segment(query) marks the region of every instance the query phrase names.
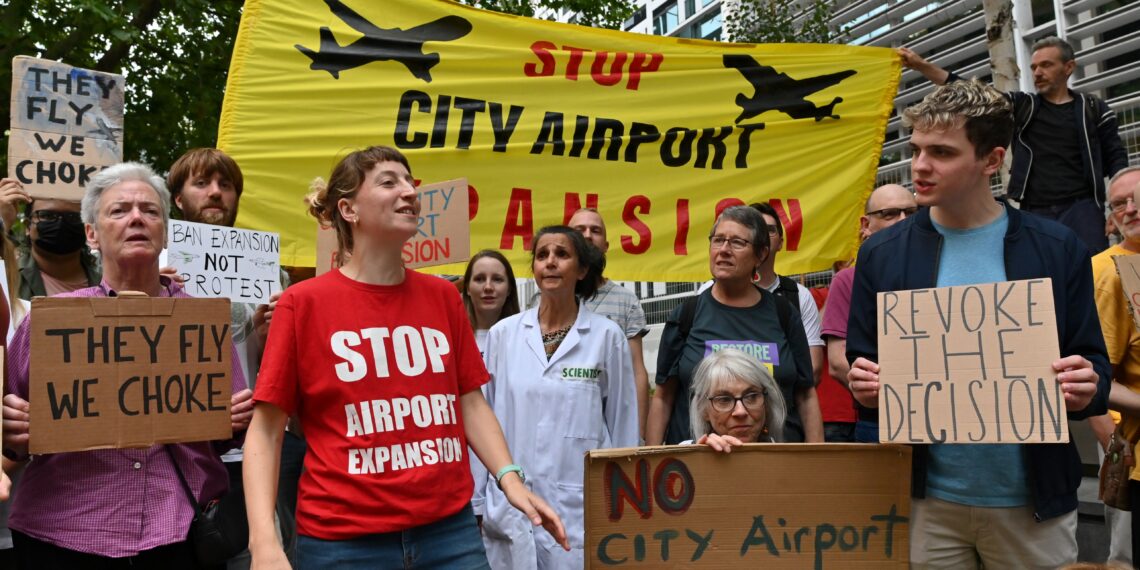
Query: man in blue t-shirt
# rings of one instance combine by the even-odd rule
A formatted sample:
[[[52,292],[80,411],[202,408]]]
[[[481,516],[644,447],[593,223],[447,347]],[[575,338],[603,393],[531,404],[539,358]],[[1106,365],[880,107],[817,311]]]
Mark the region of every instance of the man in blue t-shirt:
[[[878,378],[875,296],[877,292],[1052,277],[1061,357],[1053,362],[1071,420],[1104,413],[1109,371],[1095,310],[1088,250],[1070,230],[1040,217],[1024,214],[992,199],[988,179],[1000,169],[1013,128],[1012,107],[999,91],[976,81],[945,84],[904,112],[903,122],[912,129],[912,175],[918,205],[930,208],[872,237],[861,247],[852,292],[847,355],[853,362],[848,377],[854,397],[865,407],[878,407]],[[1080,460],[1073,443],[1063,444],[932,445],[915,447],[910,556],[914,568],[1001,568],[1056,568],[1076,561],[1077,487],[1080,481]]]

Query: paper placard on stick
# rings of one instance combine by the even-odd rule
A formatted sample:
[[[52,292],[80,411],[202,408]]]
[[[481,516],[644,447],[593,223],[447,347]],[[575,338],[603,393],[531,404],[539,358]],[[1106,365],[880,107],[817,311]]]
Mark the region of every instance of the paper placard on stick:
[[[703,446],[678,446],[590,451],[587,455],[585,483],[586,568],[635,567],[785,568],[906,569],[908,564],[911,461],[911,448],[897,445],[865,446],[831,444],[751,444],[725,455]],[[834,476],[843,473],[843,485],[835,485]]]
[[[186,279],[184,285],[188,294],[200,298],[227,298],[232,301],[260,304],[268,303],[271,294],[280,290],[280,239],[278,234],[171,219],[169,223],[167,261]]]
[[[12,59],[13,76],[10,120],[11,128],[8,151],[9,177],[19,180],[33,197],[80,201],[89,178],[105,167],[122,161],[123,135],[123,76],[79,68],[49,60],[20,56]]]
[[[880,293],[877,297],[878,324],[880,441],[900,443],[1054,443],[1069,441],[1068,422],[1063,393],[1051,365],[1059,356],[1051,278]]]
[[[1140,327],[1140,255],[1119,255],[1112,258],[1121,281],[1124,294],[1132,315],[1135,326]]]
[[[418,231],[403,247],[403,260],[407,268],[418,268],[464,261],[470,258],[470,233],[468,184],[465,178],[417,186],[421,206]]]
[[[77,298],[37,297],[32,301],[29,387],[30,419],[29,451],[34,454],[109,448],[146,447],[154,444],[225,439],[232,436],[230,417],[232,343],[230,303],[223,299],[124,297]]]

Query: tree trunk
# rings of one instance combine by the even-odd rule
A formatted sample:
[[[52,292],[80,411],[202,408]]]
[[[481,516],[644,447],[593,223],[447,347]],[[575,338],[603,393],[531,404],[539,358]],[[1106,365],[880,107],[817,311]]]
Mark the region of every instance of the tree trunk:
[[[1002,91],[1014,91],[1018,89],[1020,72],[1017,61],[1014,31],[1013,5],[1012,0],[982,0],[986,27],[987,48],[989,53],[992,78],[992,85]],[[1008,186],[1011,154],[1007,152],[1001,174],[1003,190]]]

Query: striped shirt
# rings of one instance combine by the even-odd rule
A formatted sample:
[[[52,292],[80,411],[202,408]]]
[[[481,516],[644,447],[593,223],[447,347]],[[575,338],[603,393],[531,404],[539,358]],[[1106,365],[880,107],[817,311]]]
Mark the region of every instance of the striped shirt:
[[[144,449],[108,449],[33,456],[12,501],[9,526],[34,538],[66,549],[107,557],[126,557],[157,547],[185,540],[196,508],[190,504],[167,453],[160,444]],[[171,444],[170,448],[198,501],[220,497],[228,487],[227,473],[217,455],[233,446],[233,441]],[[27,400],[30,359],[30,314],[20,324],[9,346],[7,364],[8,392]],[[104,281],[100,286],[81,289],[59,297],[104,297],[117,295]],[[233,358],[232,388],[235,393],[247,387],[237,358]],[[184,290],[163,278],[161,297],[189,298]]]
[[[644,336],[648,331],[645,314],[639,301],[635,294],[612,280],[607,280],[598,290],[595,296],[584,304],[590,311],[606,317],[617,324],[623,331],[627,339]]]

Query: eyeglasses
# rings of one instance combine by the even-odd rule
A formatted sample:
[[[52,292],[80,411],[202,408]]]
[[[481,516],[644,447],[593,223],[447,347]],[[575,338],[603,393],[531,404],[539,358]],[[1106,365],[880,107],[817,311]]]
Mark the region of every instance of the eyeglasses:
[[[896,218],[901,214],[905,214],[907,216],[911,216],[917,211],[918,207],[899,208],[887,208],[865,213],[869,216],[876,216],[884,220],[892,220]]]
[[[758,392],[749,392],[739,397],[727,395],[721,395],[713,396],[708,398],[714,410],[723,413],[734,411],[737,401],[741,402],[746,410],[757,410],[763,407],[764,401],[764,393]]]
[[[1131,196],[1121,200],[1116,200],[1109,203],[1109,206],[1113,213],[1123,213],[1131,203],[1135,207],[1137,203],[1132,196]]]
[[[62,212],[50,210],[34,210],[32,216],[33,221],[40,221],[53,223],[61,219],[70,224],[81,224],[82,222],[80,213],[76,212]]]
[[[720,249],[727,243],[732,250],[737,251],[742,250],[751,245],[751,241],[740,238],[719,236],[709,236],[710,247],[713,249]]]

